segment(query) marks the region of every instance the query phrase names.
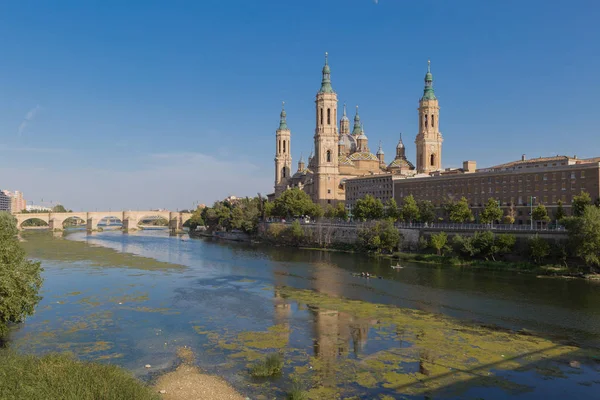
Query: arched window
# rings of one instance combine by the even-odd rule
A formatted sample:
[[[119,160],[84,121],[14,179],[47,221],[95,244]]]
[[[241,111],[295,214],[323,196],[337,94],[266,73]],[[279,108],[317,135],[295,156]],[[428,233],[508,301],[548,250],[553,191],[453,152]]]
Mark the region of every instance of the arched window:
[[[285,178],[286,176],[286,170],[285,166],[282,170],[282,177]]]
[[[331,111],[329,107],[327,110],[327,124],[330,125],[331,123]]]
[[[426,113],[424,116],[424,125],[426,128],[428,124],[427,115]]]
[[[278,143],[278,152],[281,153],[281,140],[279,140]]]
[[[431,166],[435,166],[435,154],[431,154],[430,159],[430,164]]]
[[[323,110],[321,107],[320,112],[320,123],[322,126],[323,122]]]
[[[283,153],[287,152],[286,151],[286,141],[283,141]]]
[[[431,127],[434,127],[434,116],[432,113],[431,118]]]
[[[329,150],[327,150],[326,156],[326,160],[327,162],[331,162],[331,151]]]

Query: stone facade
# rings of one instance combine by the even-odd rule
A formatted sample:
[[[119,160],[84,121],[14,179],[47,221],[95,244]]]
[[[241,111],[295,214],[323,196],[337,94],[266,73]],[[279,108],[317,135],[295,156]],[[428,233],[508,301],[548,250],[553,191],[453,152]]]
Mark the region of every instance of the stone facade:
[[[411,176],[416,173],[414,165],[406,159],[404,144],[401,137],[397,145],[395,158],[388,165],[380,142],[376,155],[371,152],[368,139],[359,115],[357,106],[352,131],[346,112],[345,104],[338,126],[337,117],[338,97],[331,84],[331,72],[326,55],[325,64],[322,71],[322,83],[315,100],[315,119],[314,147],[306,165],[302,157],[298,163],[298,169],[292,176],[282,173],[290,166],[291,158],[280,150],[280,144],[282,140],[287,144],[287,151],[291,154],[290,143],[291,133],[287,126],[285,110],[281,113],[280,128],[276,131],[275,184],[274,193],[268,196],[271,201],[279,196],[285,189],[296,187],[301,189],[310,195],[314,202],[324,205],[345,201],[347,196],[346,183],[349,179],[358,177],[383,174],[399,176]],[[419,117],[435,123],[428,122],[421,127],[417,139],[417,146],[427,158],[433,156],[433,165],[424,165],[423,170],[430,172],[441,166],[441,135],[438,130],[439,108],[437,100],[433,94],[432,77],[429,67],[425,80],[425,91],[419,107]]]

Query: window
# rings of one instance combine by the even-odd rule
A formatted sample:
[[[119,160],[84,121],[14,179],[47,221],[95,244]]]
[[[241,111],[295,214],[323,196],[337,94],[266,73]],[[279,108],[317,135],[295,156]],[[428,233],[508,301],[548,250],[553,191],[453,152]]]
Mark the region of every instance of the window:
[[[331,123],[331,113],[329,107],[327,110],[327,125],[330,125]]]
[[[571,179],[576,179],[575,174],[575,172],[571,172]]]
[[[281,153],[281,141],[278,141],[278,148],[279,148],[278,152]]]
[[[282,170],[282,177],[285,178],[286,176],[286,170],[285,166]]]
[[[286,151],[286,141],[283,141],[283,153],[287,152]]]
[[[581,171],[581,176],[580,174],[581,178],[585,178],[585,171]]]
[[[544,174],[543,176],[543,180],[546,181],[547,181],[547,174]]]
[[[326,156],[326,160],[327,162],[331,162],[331,151],[329,150],[327,150]]]
[[[322,126],[323,122],[323,110],[321,107],[320,112],[320,123]]]
[[[434,127],[434,116],[432,113],[431,118],[431,127]]]
[[[562,182],[562,185],[561,190],[564,190],[562,191],[566,190],[566,182]]]
[[[427,114],[425,114],[424,117],[424,126],[427,127],[428,122],[427,118]]]
[[[329,190],[328,188],[328,194],[332,193],[331,192],[330,188]]]

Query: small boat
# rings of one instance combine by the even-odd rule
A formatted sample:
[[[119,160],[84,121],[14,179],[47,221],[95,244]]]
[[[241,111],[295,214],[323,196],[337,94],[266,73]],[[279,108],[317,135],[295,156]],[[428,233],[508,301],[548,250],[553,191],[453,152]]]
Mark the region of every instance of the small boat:
[[[400,269],[404,268],[404,267],[398,264],[396,265],[392,265],[391,268],[394,269]]]

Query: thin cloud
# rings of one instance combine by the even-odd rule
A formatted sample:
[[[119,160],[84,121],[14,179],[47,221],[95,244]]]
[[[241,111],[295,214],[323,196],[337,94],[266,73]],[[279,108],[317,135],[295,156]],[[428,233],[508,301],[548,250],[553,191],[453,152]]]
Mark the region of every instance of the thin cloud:
[[[41,109],[42,108],[38,105],[37,105],[29,111],[21,123],[18,128],[18,136],[21,136],[30,122],[34,119],[36,115]]]
[[[0,152],[11,152],[34,153],[65,153],[69,151],[68,149],[60,148],[53,148],[31,147],[16,147],[4,145],[0,144]]]

